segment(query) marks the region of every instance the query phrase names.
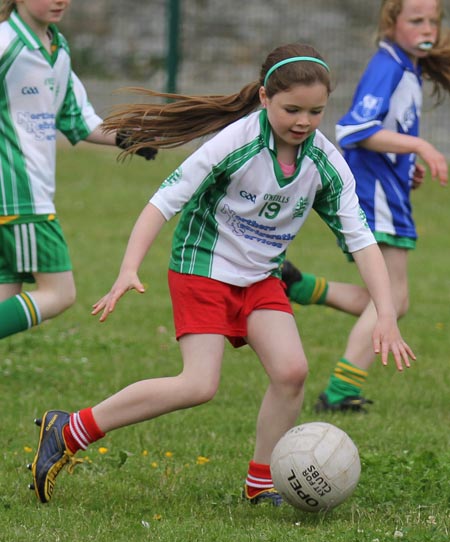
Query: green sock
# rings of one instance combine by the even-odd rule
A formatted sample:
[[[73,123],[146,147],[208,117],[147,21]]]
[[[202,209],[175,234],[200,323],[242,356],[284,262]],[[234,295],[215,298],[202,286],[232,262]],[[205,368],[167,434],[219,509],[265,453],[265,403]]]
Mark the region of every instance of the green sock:
[[[38,307],[35,303],[30,294],[24,292],[15,296],[9,298],[4,301],[0,302],[0,339],[30,328],[40,323],[41,319]]]
[[[288,295],[291,300],[302,305],[317,304],[324,304],[328,288],[328,283],[325,278],[306,273],[302,273],[302,279],[292,284],[288,291]]]
[[[341,358],[336,365],[334,371],[329,380],[328,386],[325,391],[327,398],[330,403],[336,403],[347,397],[354,396],[359,396],[361,393],[361,389],[367,377],[368,372],[354,365],[344,358]]]

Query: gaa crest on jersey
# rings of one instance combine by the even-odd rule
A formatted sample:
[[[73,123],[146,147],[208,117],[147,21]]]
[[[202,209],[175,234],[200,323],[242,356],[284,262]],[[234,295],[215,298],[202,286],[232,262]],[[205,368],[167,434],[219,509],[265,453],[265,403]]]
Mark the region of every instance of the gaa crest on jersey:
[[[302,217],[307,209],[309,205],[309,201],[308,198],[304,198],[304,196],[300,197],[295,206],[293,214],[293,218]]]
[[[366,94],[356,105],[351,112],[351,114],[358,122],[365,121],[371,119],[376,118],[380,112],[383,101],[383,97],[378,97],[371,94]]]
[[[183,168],[179,167],[166,178],[163,182],[160,187],[161,189],[166,187],[175,185],[176,184],[180,181],[182,174],[182,169]]]
[[[54,90],[55,82],[55,78],[53,77],[49,78],[46,78],[44,82],[45,86],[47,86],[48,87],[50,91],[52,91]]]

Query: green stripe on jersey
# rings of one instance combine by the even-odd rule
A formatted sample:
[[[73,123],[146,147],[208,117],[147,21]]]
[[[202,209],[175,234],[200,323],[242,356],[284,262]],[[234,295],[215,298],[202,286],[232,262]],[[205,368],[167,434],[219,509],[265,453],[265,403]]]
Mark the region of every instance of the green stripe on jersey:
[[[32,192],[24,158],[11,116],[5,75],[24,47],[23,42],[17,37],[0,59],[0,131],[4,135],[0,140],[0,187],[2,195],[1,199],[3,207],[2,214],[18,214],[19,201],[32,201]],[[30,213],[34,213],[34,209],[29,209]],[[14,208],[11,209],[11,202]]]
[[[22,40],[26,45],[30,49],[37,49],[40,47],[41,43],[34,32],[23,22],[21,18],[16,11],[12,11],[10,17],[8,21],[12,28],[21,36]]]
[[[211,276],[211,272],[214,249],[218,239],[216,213],[218,207],[226,192],[231,180],[231,176],[249,160],[260,152],[264,147],[263,139],[258,137],[226,156],[221,163],[217,164],[205,178],[184,208],[174,235],[170,267],[174,270],[183,273],[205,276]]]
[[[58,128],[69,140],[73,144],[85,139],[89,135],[91,131],[84,121],[80,107],[77,102],[76,96],[74,92],[72,77],[69,77],[68,86],[63,105],[60,109],[57,116],[56,123]]]
[[[342,232],[342,225],[338,215],[344,183],[342,178],[339,172],[331,162],[324,150],[312,145],[307,154],[310,159],[314,162],[320,175],[323,188],[318,194],[313,206],[320,216],[332,230],[336,236],[340,247],[347,253],[345,238]]]

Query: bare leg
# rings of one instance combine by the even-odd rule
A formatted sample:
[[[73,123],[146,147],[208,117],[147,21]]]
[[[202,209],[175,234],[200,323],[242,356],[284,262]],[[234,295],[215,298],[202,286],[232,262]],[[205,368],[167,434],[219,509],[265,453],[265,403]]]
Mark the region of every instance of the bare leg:
[[[134,383],[105,400],[93,408],[93,414],[99,428],[105,433],[114,429],[151,419],[166,413],[194,406],[208,401],[214,397],[219,384],[221,366],[224,348],[224,339],[223,335],[206,334],[204,335],[185,335],[179,340],[183,361],[183,370],[179,375],[172,377],[149,379]]]
[[[89,410],[85,409],[88,413],[91,430],[94,429],[94,436],[87,432],[83,422],[78,426],[77,415],[70,417],[68,413],[57,411],[50,411],[45,414],[39,440],[38,449],[31,467],[35,492],[42,503],[51,500],[56,477],[61,470],[70,460],[70,449],[74,452],[88,443],[101,437],[101,433],[149,419],[179,409],[190,407],[210,400],[215,394],[219,384],[224,345],[223,335],[203,334],[205,335],[186,335],[179,341],[184,365],[182,372],[178,376],[141,381],[128,386]],[[72,421],[75,428],[76,438],[71,429]],[[74,446],[70,448],[70,440]]]
[[[286,260],[283,265],[282,272],[282,278],[287,287],[290,300],[303,305],[316,304],[322,304],[353,315],[360,316],[370,300],[369,293],[365,287],[349,283],[326,281],[324,278],[309,274],[300,272],[290,261]],[[327,285],[325,297],[322,295]]]
[[[330,307],[356,316],[360,316],[368,305],[370,298],[368,291],[365,287],[353,284],[347,283],[329,281],[327,294],[325,300],[325,305]]]
[[[32,292],[22,292],[23,283],[0,284],[0,338],[24,331],[30,327],[38,324],[42,321],[58,315],[72,305],[75,300],[75,287],[72,272],[63,272],[59,273],[35,273],[36,287]]]
[[[7,283],[3,284],[0,284],[0,302],[10,298],[18,294],[22,291],[22,284],[20,283]]]
[[[300,412],[304,394],[303,389],[307,374],[307,362],[294,318],[290,314],[278,311],[264,310],[257,310],[250,315],[248,321],[248,342],[258,356],[269,378],[269,385],[262,402],[257,420],[256,439],[254,461],[258,463],[269,464],[272,451],[275,445],[284,433],[294,425]]]
[[[347,360],[361,369],[368,370],[375,358],[372,345],[372,333],[376,323],[377,317],[375,308],[372,302],[370,302],[354,326],[349,336],[344,356]],[[408,252],[406,249],[401,249],[385,245],[380,245],[388,270],[391,281],[394,302],[397,312],[399,318],[407,312],[408,304],[407,258]]]
[[[31,294],[39,309],[42,320],[52,318],[63,312],[67,309],[75,302],[76,290],[73,275],[71,271],[56,273],[36,273],[34,276],[36,280],[36,289]]]

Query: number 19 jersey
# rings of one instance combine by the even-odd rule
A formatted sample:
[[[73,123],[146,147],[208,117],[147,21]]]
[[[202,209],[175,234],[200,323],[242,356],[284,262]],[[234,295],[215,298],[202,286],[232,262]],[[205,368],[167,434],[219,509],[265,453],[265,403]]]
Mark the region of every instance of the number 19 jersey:
[[[165,180],[150,202],[158,208],[167,220],[182,211],[174,236],[170,266],[174,271],[208,277],[239,286],[247,286],[271,275],[279,276],[279,268],[289,244],[296,236],[313,207],[335,234],[343,250],[353,252],[375,243],[357,199],[354,179],[348,166],[336,148],[318,131],[311,135],[299,149],[295,172],[291,177],[285,178],[277,161],[274,140],[265,110],[252,114],[230,125],[204,144]]]

